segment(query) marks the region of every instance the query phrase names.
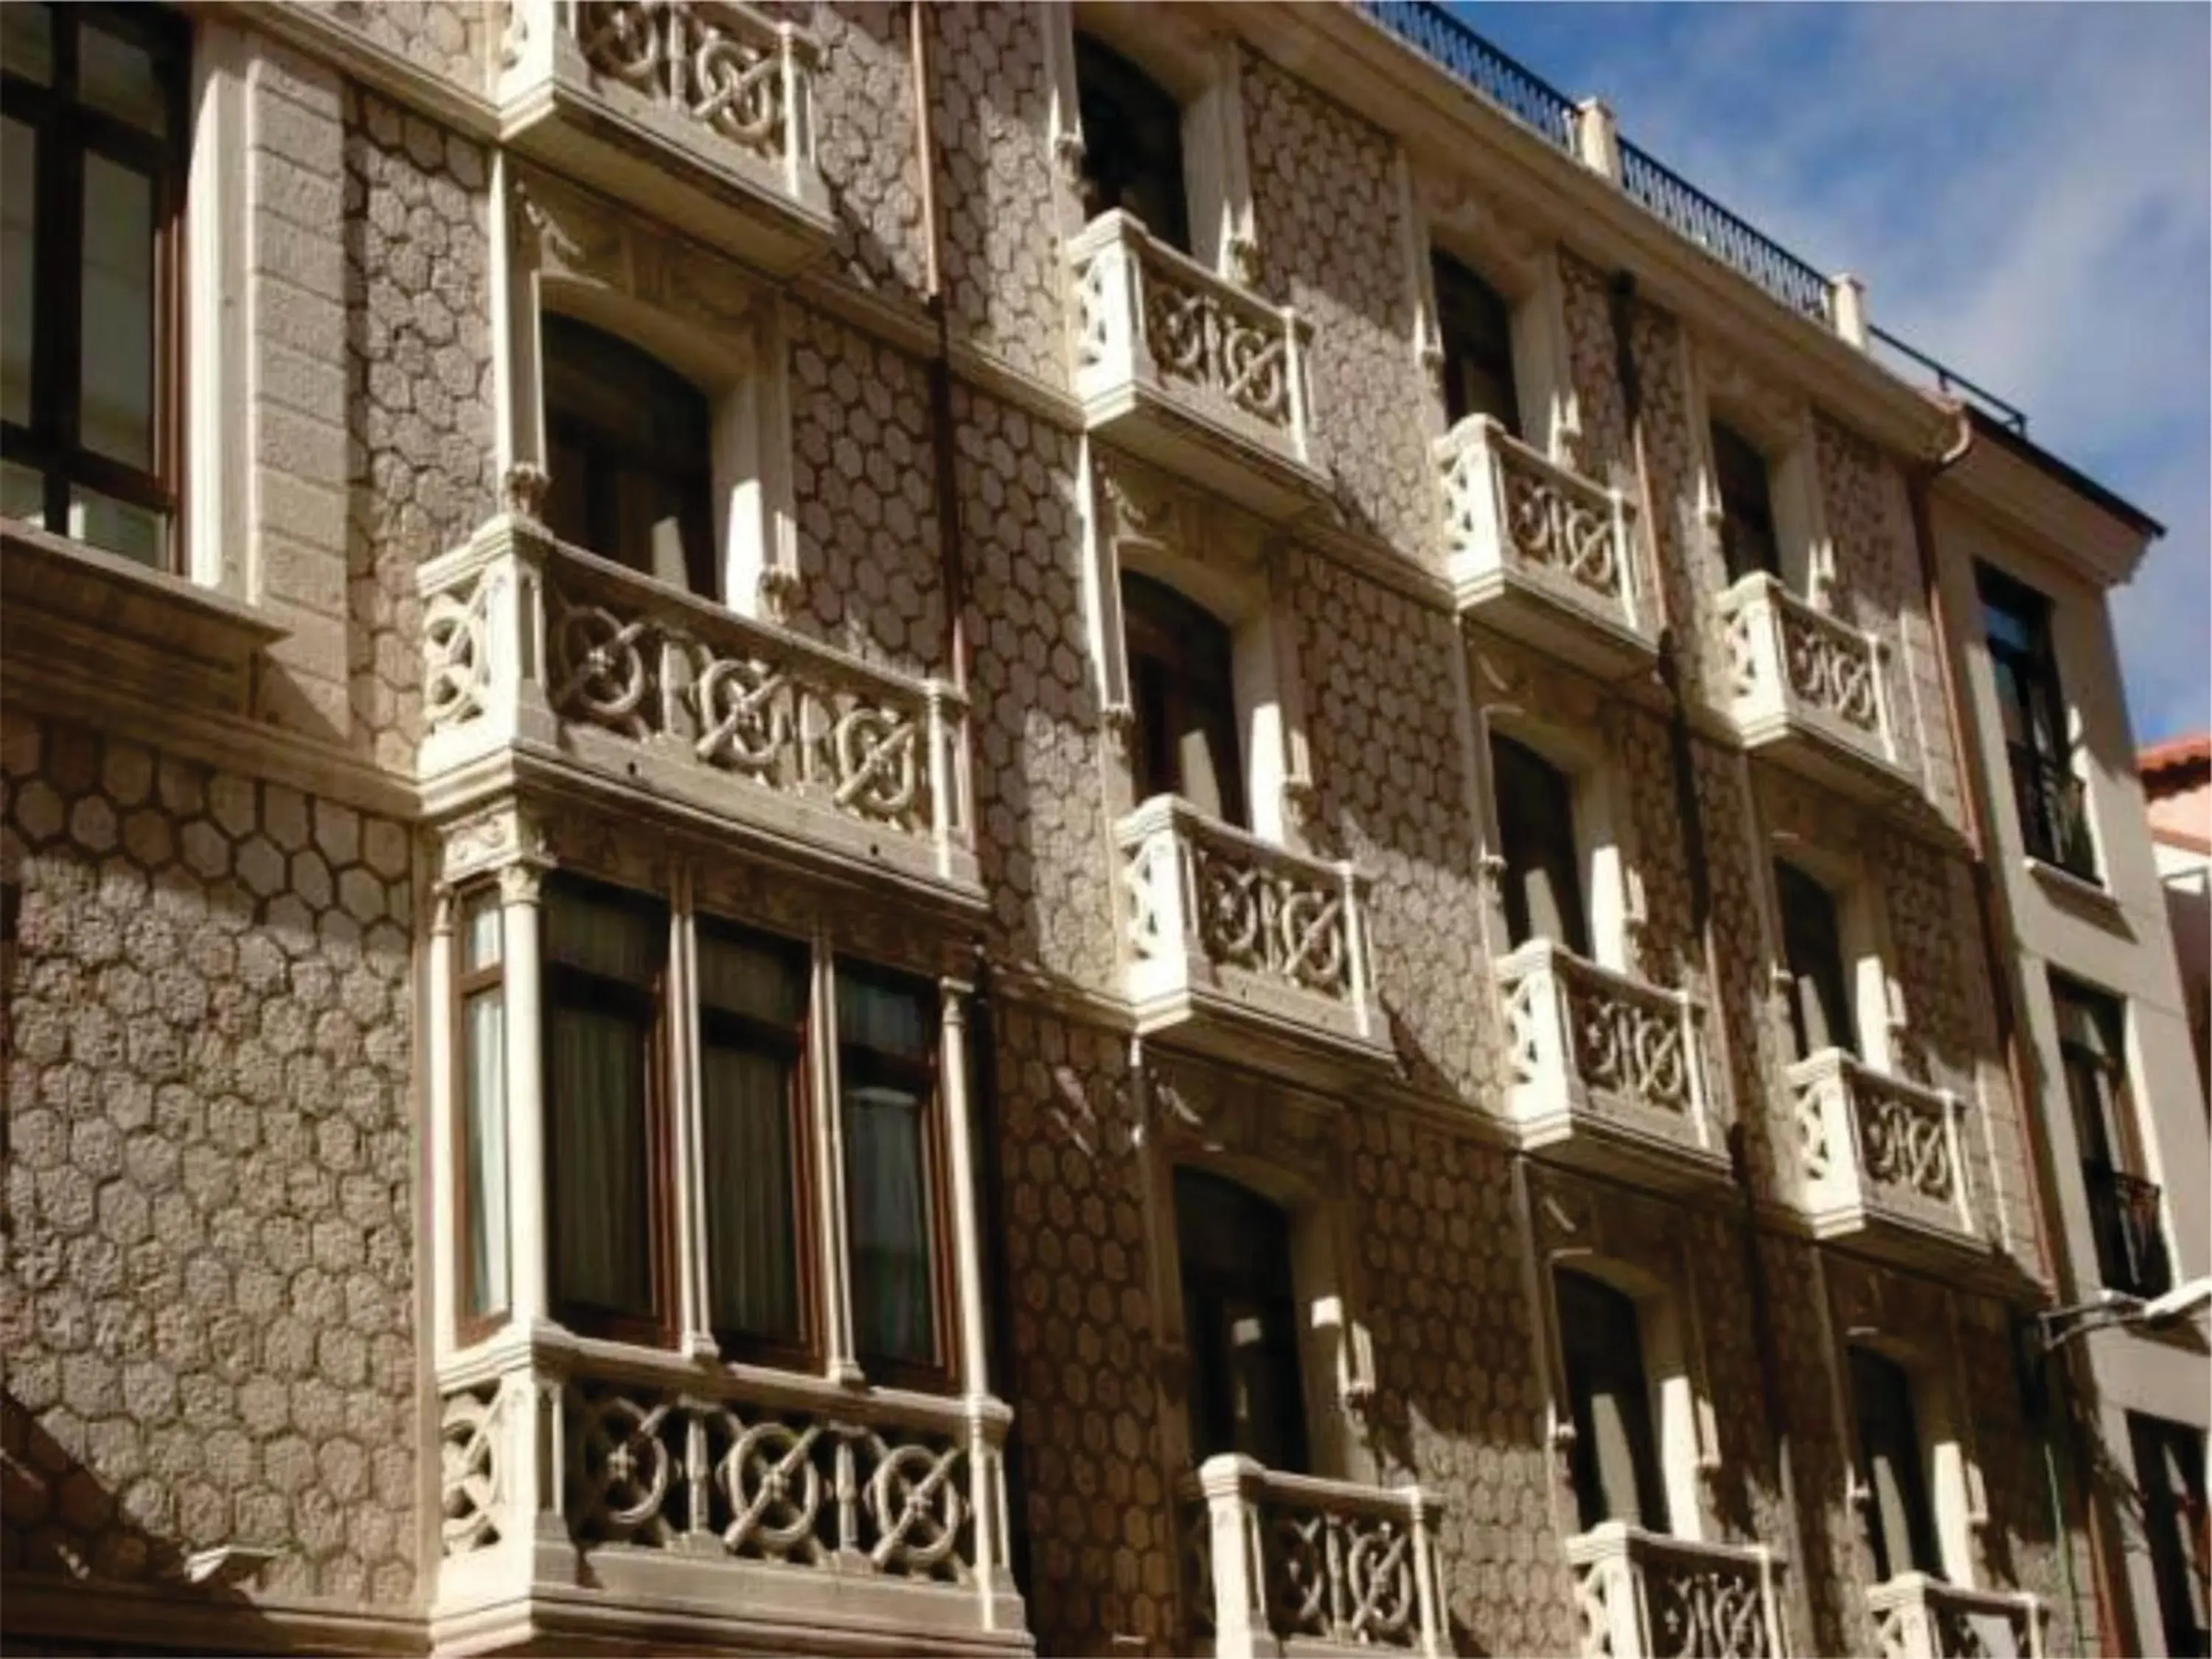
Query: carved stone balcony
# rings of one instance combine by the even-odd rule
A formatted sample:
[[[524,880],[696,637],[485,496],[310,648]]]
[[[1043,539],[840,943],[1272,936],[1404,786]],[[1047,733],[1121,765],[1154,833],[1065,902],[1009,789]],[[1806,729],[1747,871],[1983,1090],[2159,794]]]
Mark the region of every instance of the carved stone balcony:
[[[1462,420],[1434,445],[1441,484],[1447,556],[1462,614],[1534,641],[1601,677],[1613,678],[1649,667],[1656,659],[1658,626],[1656,606],[1638,592],[1632,507],[1620,492],[1601,488],[1547,459],[1484,415]]]
[[[2047,1609],[2039,1598],[2028,1593],[1970,1590],[1907,1571],[1869,1589],[1867,1599],[1881,1645],[1881,1659],[2042,1659]]]
[[[1814,608],[1768,574],[1754,572],[1721,596],[1720,607],[1727,647],[1729,713],[1744,744],[1829,785],[1866,799],[1911,791],[1915,782],[1899,762],[1894,723],[1885,684],[1885,645],[1877,637]]]
[[[1512,1075],[1506,1091],[1506,1111],[1526,1147],[1554,1146],[1564,1159],[1601,1172],[1628,1173],[1680,1186],[1725,1176],[1729,1160],[1709,1103],[1701,1006],[1685,992],[1660,988],[1585,959],[1540,938],[1522,945],[1498,963]]]
[[[1583,1659],[1783,1659],[1780,1597],[1782,1567],[1768,1547],[1711,1544],[1651,1533],[1613,1521],[1567,1540],[1565,1550],[1575,1579]]]
[[[818,48],[807,32],[730,0],[512,0],[496,86],[502,138],[517,151],[676,225],[773,275],[788,275],[827,252],[836,228],[826,188],[816,167],[811,81]]]
[[[966,703],[948,684],[907,678],[554,541],[532,520],[505,515],[492,520],[468,544],[420,567],[425,734],[417,760],[428,810],[447,811],[526,768],[549,772],[753,838],[763,848],[848,870],[881,870],[975,896],[979,890],[964,788]]]
[[[750,1371],[592,1344],[550,1349],[543,1340],[535,1351],[516,1346],[442,1382],[440,1409],[441,1523],[430,1634],[437,1651],[642,1645],[784,1650],[827,1638],[830,1650],[1027,1653],[1030,1644],[1008,1567],[1003,1446],[1011,1413],[999,1402],[854,1389],[805,1377]]]
[[[1208,817],[1179,798],[1159,795],[1142,804],[1115,827],[1128,926],[1124,945],[1124,988],[1141,1032],[1174,1028],[1195,1048],[1237,1053],[1255,1039],[1368,1060],[1388,1058],[1390,1049],[1382,1013],[1373,996],[1364,934],[1365,882],[1351,864],[1327,862],[1286,849]]]
[[[1073,383],[1088,428],[1139,456],[1272,518],[1287,517],[1321,497],[1326,483],[1311,462],[1304,356],[1308,326],[1289,308],[1273,306],[1153,237],[1136,218],[1116,210],[1091,221],[1067,246],[1077,325]]]
[[[1956,1095],[1875,1071],[1842,1050],[1831,1048],[1793,1066],[1786,1074],[1799,1152],[1802,1213],[1816,1237],[1860,1236],[1868,1246],[1911,1261],[1984,1249],[1988,1243],[1973,1204],[1966,1104]]]
[[[1434,1536],[1440,1513],[1435,1500],[1418,1487],[1386,1489],[1268,1470],[1248,1457],[1225,1455],[1208,1460],[1182,1486],[1192,1615],[1197,1647],[1218,1659],[1251,1659],[1259,1655],[1359,1655],[1385,1648],[1431,1656],[1449,1652]]]

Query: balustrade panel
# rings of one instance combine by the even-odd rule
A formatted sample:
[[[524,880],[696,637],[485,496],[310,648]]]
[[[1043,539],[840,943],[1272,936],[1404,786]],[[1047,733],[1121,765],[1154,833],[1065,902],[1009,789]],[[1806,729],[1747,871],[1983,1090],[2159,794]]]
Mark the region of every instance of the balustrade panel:
[[[1817,1224],[1833,1231],[1871,1217],[1905,1222],[1971,1242],[1980,1238],[1968,1164],[1965,1103],[1956,1095],[1875,1071],[1840,1050],[1825,1050],[1790,1067],[1788,1078],[1805,1204]]]
[[[1967,1589],[1908,1572],[1873,1588],[1868,1597],[1882,1659],[1994,1659],[2002,1654],[2022,1659],[2042,1659],[2045,1609],[2039,1598],[2024,1593]]]
[[[1893,773],[1897,768],[1894,737],[1883,686],[1883,647],[1875,637],[1808,605],[1762,572],[1743,579],[1722,597],[1731,712],[1748,742],[1762,744],[1800,732],[1819,738],[1854,757]]]
[[[1569,1540],[1584,1659],[1773,1659],[1781,1653],[1776,1562],[1764,1547],[1708,1544],[1656,1534],[1614,1522]]]

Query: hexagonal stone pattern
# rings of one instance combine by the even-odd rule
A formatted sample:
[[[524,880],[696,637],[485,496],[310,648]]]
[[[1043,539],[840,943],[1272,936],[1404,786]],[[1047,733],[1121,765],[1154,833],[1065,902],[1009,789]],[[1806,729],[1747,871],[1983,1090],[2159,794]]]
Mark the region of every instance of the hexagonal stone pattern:
[[[8,974],[7,1182],[13,1237],[0,1286],[0,1346],[7,1353],[5,1522],[0,1562],[14,1572],[133,1581],[162,1576],[182,1553],[229,1542],[279,1549],[266,1589],[392,1607],[412,1596],[416,1570],[410,836],[398,823],[11,708],[0,747],[8,787],[0,863],[21,898]]]

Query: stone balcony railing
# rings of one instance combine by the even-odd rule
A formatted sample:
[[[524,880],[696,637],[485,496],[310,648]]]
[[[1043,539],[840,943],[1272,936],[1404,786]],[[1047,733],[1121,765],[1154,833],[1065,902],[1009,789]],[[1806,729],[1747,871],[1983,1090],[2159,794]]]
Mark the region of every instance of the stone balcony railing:
[[[1127,921],[1124,957],[1124,988],[1143,1030],[1188,1023],[1200,1039],[1220,1023],[1370,1053],[1387,1052],[1388,1038],[1373,993],[1365,935],[1365,880],[1352,865],[1306,856],[1211,818],[1179,798],[1160,795],[1143,803],[1115,826]]]
[[[1867,1600],[1884,1659],[2043,1659],[2046,1609],[2040,1599],[2028,1593],[1972,1590],[1954,1586],[1917,1572],[1907,1571],[1869,1589]]]
[[[1231,1455],[1210,1458],[1182,1486],[1193,1632],[1215,1659],[1251,1659],[1257,1655],[1348,1655],[1389,1648],[1431,1656],[1449,1652],[1435,1538],[1440,1512],[1433,1498],[1418,1487],[1384,1488],[1268,1470],[1249,1457]]]
[[[505,139],[521,151],[645,208],[779,276],[797,269],[828,249],[836,223],[816,161],[811,82],[819,49],[811,33],[732,0],[511,0],[496,84]]]
[[[1566,1541],[1566,1554],[1575,1578],[1583,1659],[1782,1659],[1784,1650],[1780,1610],[1781,1566],[1768,1547],[1711,1544],[1656,1534],[1612,1521]]]
[[[1909,786],[1899,754],[1885,679],[1885,645],[1875,635],[1814,608],[1769,574],[1758,572],[1743,578],[1721,595],[1720,611],[1726,647],[1728,709],[1742,742],[1822,779],[1863,794],[1889,793]]]
[[[1978,1248],[1984,1241],[1973,1202],[1966,1103],[1951,1091],[1934,1089],[1875,1070],[1839,1048],[1823,1049],[1788,1068],[1787,1077],[1800,1159],[1801,1202],[1815,1236],[1824,1237],[1880,1230],[1939,1243]]]
[[[1322,483],[1311,461],[1305,361],[1307,326],[1292,310],[1269,303],[1159,240],[1128,213],[1115,210],[1091,221],[1067,245],[1076,328],[1073,382],[1088,424],[1146,459],[1261,510],[1281,514],[1311,499]]]
[[[518,756],[580,772],[612,787],[651,794],[789,850],[973,890],[977,881],[965,791],[965,701],[951,685],[933,679],[909,679],[555,541],[532,520],[506,515],[491,520],[470,543],[419,568],[425,725],[417,769],[434,811],[473,785],[485,767]]]
[[[1603,1167],[1629,1158],[1650,1172],[1693,1176],[1726,1168],[1726,1153],[1709,1103],[1700,1005],[1686,992],[1656,988],[1581,957],[1547,939],[1527,942],[1498,963],[1512,1076],[1506,1092],[1507,1111],[1526,1146],[1559,1145],[1563,1155]]]
[[[568,1619],[575,1635],[738,1638],[787,1647],[799,1629],[839,1629],[871,1639],[896,1630],[913,1651],[957,1643],[963,1653],[997,1640],[1027,1652],[1021,1604],[1009,1574],[1003,1449],[1011,1413],[998,1401],[854,1389],[806,1376],[710,1365],[600,1344],[541,1339],[536,1349],[512,1346],[443,1379],[440,1407],[441,1546],[431,1625],[439,1646],[488,1647],[514,1633],[545,1634]]]
[[[1639,604],[1633,509],[1622,493],[1599,486],[1544,456],[1484,415],[1461,421],[1433,446],[1441,487],[1448,565],[1462,613],[1498,623],[1516,634],[1534,637],[1595,673],[1612,676],[1649,665],[1656,653],[1659,617],[1648,599]]]

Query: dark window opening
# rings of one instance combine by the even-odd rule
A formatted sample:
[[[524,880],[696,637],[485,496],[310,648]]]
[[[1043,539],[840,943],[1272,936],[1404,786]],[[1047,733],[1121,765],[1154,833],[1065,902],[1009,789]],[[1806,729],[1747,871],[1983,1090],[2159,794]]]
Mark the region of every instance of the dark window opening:
[[[2208,1516],[2205,1486],[2205,1438],[2203,1431],[2184,1425],[2130,1413],[2128,1419],[2136,1485],[2142,1498],[2144,1529],[2151,1559],[2166,1654],[2179,1656],[2212,1655],[2212,1516]]]
[[[1533,938],[1547,938],[1582,957],[1589,956],[1588,926],[1580,889],[1579,855],[1573,816],[1573,785],[1569,777],[1525,745],[1494,732],[1491,737],[1494,793],[1505,870],[1504,902],[1510,940],[1516,947]]]
[[[183,202],[188,148],[189,30],[156,8],[26,3],[0,6],[0,512],[151,567],[176,568],[178,483],[181,471]]]
[[[708,1322],[725,1358],[805,1365],[817,1357],[812,1311],[816,1279],[811,1139],[805,1069],[810,974],[805,948],[702,917],[696,933],[700,1058],[701,1182],[704,1198]]]
[[[2066,708],[2051,632],[2051,604],[2046,597],[1988,565],[1976,570],[1984,629],[2024,848],[2030,855],[2088,880],[2099,878],[2084,789],[2071,766]]]
[[[2164,1235],[2160,1188],[2141,1173],[2146,1166],[2130,1091],[2125,1042],[2126,1018],[2124,1004],[2109,994],[2053,975],[2051,984],[2062,1067],[2077,1141],[2101,1282],[2106,1288],[2148,1297],[2165,1293],[2172,1285],[2172,1267]]]
[[[668,923],[665,910],[655,902],[566,878],[548,884],[544,908],[544,1087],[547,1122],[547,1209],[553,1301],[564,1322],[589,1334],[665,1346],[672,1332],[674,1309],[666,1241],[673,1237],[665,1068],[660,1063]]]
[[[1780,575],[1779,546],[1771,502],[1770,474],[1766,457],[1739,432],[1720,422],[1712,422],[1710,432],[1716,479],[1723,514],[1721,531],[1724,562],[1730,584],[1755,571]]]
[[[1433,259],[1433,278],[1443,361],[1444,393],[1448,421],[1455,424],[1473,414],[1487,415],[1518,438],[1522,434],[1512,348],[1511,308],[1503,295],[1479,276],[1448,255],[1438,253]]]
[[[1174,793],[1222,822],[1243,825],[1246,821],[1233,669],[1233,641],[1227,625],[1166,585],[1136,574],[1125,572],[1121,581],[1127,662],[1135,715],[1135,786],[1139,799]]]
[[[1645,1369],[1640,1322],[1635,1301],[1610,1285],[1581,1273],[1562,1270],[1553,1274],[1561,1347],[1575,1435],[1570,1455],[1570,1471],[1583,1531],[1614,1520],[1663,1534],[1670,1526]]]
[[[1273,1469],[1304,1473],[1308,1457],[1288,1218],[1278,1206],[1231,1181],[1204,1172],[1180,1168],[1174,1176],[1176,1218],[1187,1338],[1191,1364],[1188,1399],[1192,1451],[1196,1462],[1224,1453],[1242,1453]]]
[[[541,323],[550,483],[544,514],[556,537],[635,571],[706,596],[717,592],[712,542],[712,419],[708,398],[687,380],[629,343],[570,318],[548,313]]]
[[[1137,217],[1156,238],[1188,254],[1191,250],[1183,169],[1181,108],[1176,99],[1128,59],[1085,33],[1075,37],[1079,105],[1084,141],[1084,210],[1087,220],[1118,208]]]
[[[1926,1485],[1923,1450],[1915,1411],[1911,1378],[1903,1368],[1882,1355],[1854,1346],[1850,1351],[1850,1365],[1858,1440],[1859,1476],[1867,1492],[1866,1522],[1878,1580],[1884,1581],[1913,1570],[1939,1578],[1944,1577]]]
[[[865,1366],[884,1381],[927,1388],[950,1380],[939,1311],[950,1301],[942,1271],[949,1255],[940,1103],[937,1086],[938,1000],[932,987],[880,970],[840,962],[836,983],[839,1081],[855,1348]]]
[[[1777,861],[1773,869],[1782,916],[1785,964],[1790,979],[1790,1011],[1797,1057],[1802,1060],[1828,1048],[1840,1048],[1855,1054],[1859,1051],[1849,995],[1840,925],[1834,897],[1823,884],[1790,863]]]

